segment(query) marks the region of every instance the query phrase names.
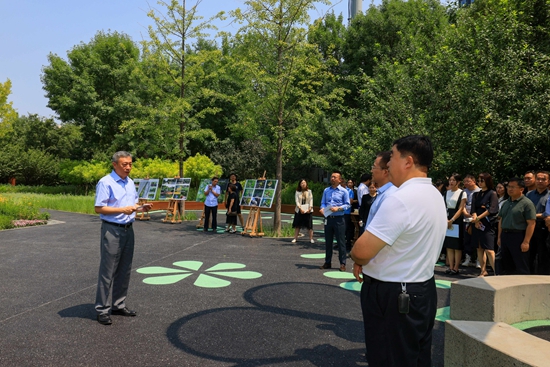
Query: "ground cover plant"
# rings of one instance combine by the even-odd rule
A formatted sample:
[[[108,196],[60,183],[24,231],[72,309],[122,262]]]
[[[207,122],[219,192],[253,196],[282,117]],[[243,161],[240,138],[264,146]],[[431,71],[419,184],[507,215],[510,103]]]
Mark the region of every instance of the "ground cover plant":
[[[0,230],[34,225],[46,224],[49,214],[46,212],[41,212],[39,207],[30,197],[26,196],[8,194],[0,195]]]

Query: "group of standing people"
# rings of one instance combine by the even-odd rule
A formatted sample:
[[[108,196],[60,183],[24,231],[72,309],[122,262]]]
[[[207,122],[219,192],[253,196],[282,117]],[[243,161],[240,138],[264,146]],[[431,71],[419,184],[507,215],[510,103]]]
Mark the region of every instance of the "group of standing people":
[[[319,211],[324,217],[326,249],[324,269],[331,268],[334,237],[338,244],[340,271],[346,271],[346,213],[350,213],[354,200],[357,200],[360,216],[361,234],[351,250],[350,257],[354,261],[353,274],[361,284],[361,299],[368,366],[431,366],[431,342],[437,303],[434,268],[444,243],[449,264],[448,274],[457,274],[464,250],[466,262],[471,262],[476,254],[480,265],[480,276],[487,276],[487,262],[498,274],[550,274],[548,231],[550,224],[550,175],[547,171],[527,172],[522,179],[515,177],[495,185],[490,173],[480,173],[477,177],[452,174],[442,192],[435,188],[427,174],[434,156],[431,142],[427,136],[412,135],[396,140],[391,151],[378,153],[371,168],[372,176],[364,175],[356,192],[346,184],[338,170],[331,173],[329,187],[324,190]],[[96,188],[95,210],[102,220],[101,237],[101,257],[95,306],[98,322],[105,325],[112,324],[111,315],[136,316],[125,304],[131,270],[134,244],[133,223],[137,211],[147,211],[152,207],[148,204],[137,206],[138,198],[133,182],[128,176],[132,167],[132,156],[126,152],[116,152],[112,160],[113,172],[101,179]],[[312,242],[313,197],[306,180],[301,180],[296,190],[295,240],[300,227],[307,228]],[[240,189],[233,174],[226,199],[228,231],[234,231],[240,209],[238,205]],[[208,230],[208,216],[213,215],[212,228],[216,229],[217,200],[220,190],[215,176],[205,191],[205,230]]]
[[[550,263],[547,221],[550,226],[550,210],[546,211],[549,195],[550,174],[546,171],[527,171],[523,178],[515,177],[495,185],[492,176],[488,173],[480,173],[476,179],[473,175],[465,175],[461,189],[461,175],[453,172],[447,183],[442,184],[442,192],[447,211],[448,229],[444,244],[446,250],[447,274],[459,274],[459,266],[477,266],[480,270],[479,276],[488,276],[487,265],[491,266],[495,274],[539,274],[550,275]],[[466,254],[462,262],[462,252]]]
[[[225,206],[227,210],[226,215],[226,225],[225,232],[236,233],[237,219],[238,217],[241,224],[244,228],[244,220],[241,212],[240,201],[240,194],[243,189],[241,184],[237,180],[237,176],[232,173],[229,177],[229,183],[226,190],[225,201]],[[218,198],[221,193],[221,187],[218,185],[219,179],[218,177],[213,177],[211,183],[204,189],[205,197],[204,222],[203,231],[208,233],[209,226],[215,234],[217,230],[217,220]],[[210,222],[210,217],[212,214],[212,219]]]

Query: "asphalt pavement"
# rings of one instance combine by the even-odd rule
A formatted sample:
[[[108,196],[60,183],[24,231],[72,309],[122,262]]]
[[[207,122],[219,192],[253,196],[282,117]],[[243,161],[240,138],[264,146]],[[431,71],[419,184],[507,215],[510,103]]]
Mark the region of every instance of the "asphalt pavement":
[[[162,214],[153,214],[152,220],[135,222],[136,246],[127,305],[138,312],[138,317],[113,316],[113,324],[105,327],[95,320],[94,304],[99,260],[100,219],[96,216],[52,211],[50,225],[0,231],[0,366],[340,366],[366,366],[363,328],[357,281],[353,280],[350,260],[347,273],[318,269],[324,260],[324,244],[321,220],[315,220],[315,243],[311,244],[305,235],[293,244],[290,239],[256,238],[223,232],[221,226],[218,233],[204,233],[196,228],[197,221],[175,224],[161,223]],[[438,319],[435,325],[432,351],[434,367],[443,365],[445,315],[448,314],[450,281],[476,275],[476,268],[467,268],[460,276],[446,277],[442,266],[435,266],[438,285]],[[218,223],[225,223],[225,215],[219,215]],[[333,258],[333,266],[338,267],[336,252]],[[264,222],[270,221],[271,214],[266,212]],[[283,219],[289,222],[292,217],[285,215]]]

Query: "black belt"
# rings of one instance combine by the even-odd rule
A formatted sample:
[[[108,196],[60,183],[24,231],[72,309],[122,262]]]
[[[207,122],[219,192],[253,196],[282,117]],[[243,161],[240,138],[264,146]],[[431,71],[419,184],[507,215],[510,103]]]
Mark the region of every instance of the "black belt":
[[[341,215],[337,215],[339,216],[334,215],[330,215],[330,216],[325,217],[328,218],[342,218],[345,216]]]
[[[363,281],[364,283],[369,284],[377,283],[396,284],[401,284],[401,282],[392,282],[379,280],[375,278],[373,278],[363,273],[362,272]],[[425,282],[406,282],[406,284],[420,284]]]
[[[127,229],[128,228],[132,227],[133,222],[130,222],[126,224],[120,224],[111,222],[104,220],[101,221],[107,224],[123,228]]]
[[[520,233],[525,232],[525,230],[511,229],[502,229],[502,232],[507,233]]]
[[[378,283],[388,283],[371,277],[363,273],[362,275],[363,277],[363,282],[367,284]]]

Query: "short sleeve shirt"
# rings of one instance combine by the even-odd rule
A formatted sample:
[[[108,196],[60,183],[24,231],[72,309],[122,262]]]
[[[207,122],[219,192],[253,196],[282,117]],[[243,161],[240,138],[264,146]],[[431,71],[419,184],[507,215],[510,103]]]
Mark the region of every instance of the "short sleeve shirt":
[[[536,220],[536,214],[535,207],[530,199],[523,195],[516,200],[512,201],[511,198],[505,201],[499,213],[499,215],[502,219],[501,225],[503,230],[525,230],[527,227],[527,220]]]
[[[446,209],[440,193],[432,184],[431,179],[427,178],[412,178],[403,183],[393,194],[385,199],[374,218],[366,230],[376,236],[387,244],[367,265],[363,266],[363,273],[378,280],[393,282],[421,282],[431,279],[434,275],[434,265],[437,261],[443,244],[447,228]]]
[[[369,213],[367,221],[367,227],[371,223],[378,210],[385,198],[393,194],[398,188],[390,182],[388,182],[377,190],[377,195],[376,200],[372,204]]]
[[[116,208],[134,205],[138,202],[138,195],[133,181],[128,177],[125,179],[120,178],[113,170],[110,174],[101,178],[96,186],[95,206],[100,207],[107,206]],[[131,215],[123,214],[124,213],[107,215],[105,214],[100,214],[101,219],[112,223],[125,224],[135,221],[135,211]]]
[[[216,196],[208,191],[208,185],[205,189],[205,193],[208,192],[208,194],[206,197],[205,201],[205,205],[211,207],[217,207],[218,205],[218,200]],[[221,189],[219,185],[216,185],[212,190],[218,194],[222,193],[221,192]]]

